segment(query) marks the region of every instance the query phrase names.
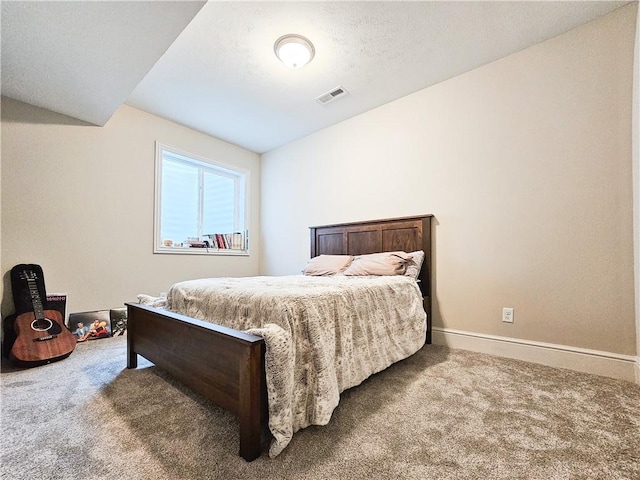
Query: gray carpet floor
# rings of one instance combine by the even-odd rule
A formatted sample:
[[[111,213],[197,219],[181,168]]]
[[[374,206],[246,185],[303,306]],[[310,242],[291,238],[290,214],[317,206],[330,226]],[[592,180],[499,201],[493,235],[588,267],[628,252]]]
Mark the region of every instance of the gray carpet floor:
[[[281,455],[271,460],[266,454],[250,464],[238,457],[238,422],[234,417],[175,382],[157,368],[141,360],[138,370],[125,369],[126,338],[117,337],[80,344],[69,358],[52,364],[25,370],[14,369],[4,360],[1,375],[1,474],[5,479],[157,479],[546,479],[640,479],[640,387],[633,383],[432,345],[344,393],[329,425],[301,430]]]

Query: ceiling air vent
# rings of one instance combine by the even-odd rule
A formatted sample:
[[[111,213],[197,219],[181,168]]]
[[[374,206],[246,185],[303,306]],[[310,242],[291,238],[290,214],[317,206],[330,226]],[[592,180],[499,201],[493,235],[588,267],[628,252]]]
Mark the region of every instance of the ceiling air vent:
[[[325,105],[338,98],[345,96],[348,93],[343,87],[339,86],[319,96],[315,99],[319,104]]]

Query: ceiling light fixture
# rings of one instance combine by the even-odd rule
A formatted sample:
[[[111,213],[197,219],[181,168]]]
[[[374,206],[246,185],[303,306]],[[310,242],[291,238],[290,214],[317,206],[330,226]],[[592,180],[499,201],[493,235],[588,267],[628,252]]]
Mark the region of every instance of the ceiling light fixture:
[[[277,57],[288,67],[294,69],[301,68],[312,60],[315,54],[315,49],[312,43],[306,38],[300,35],[294,34],[287,34],[277,39],[274,45],[274,51]]]

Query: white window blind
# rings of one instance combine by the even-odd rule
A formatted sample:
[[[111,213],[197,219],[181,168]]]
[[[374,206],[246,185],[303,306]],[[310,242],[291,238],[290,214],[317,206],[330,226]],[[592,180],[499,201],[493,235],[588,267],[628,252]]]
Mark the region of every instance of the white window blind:
[[[246,214],[246,185],[248,173],[243,170],[216,163],[158,144],[156,163],[156,228],[155,249],[156,253],[230,253],[240,250],[246,253],[247,249]],[[233,237],[233,245],[224,241]],[[220,241],[220,235],[226,240]]]
[[[190,237],[195,237],[199,235],[198,225],[199,207],[199,171],[196,167],[163,157],[162,169],[161,236],[163,240],[167,239],[173,242],[179,242]]]

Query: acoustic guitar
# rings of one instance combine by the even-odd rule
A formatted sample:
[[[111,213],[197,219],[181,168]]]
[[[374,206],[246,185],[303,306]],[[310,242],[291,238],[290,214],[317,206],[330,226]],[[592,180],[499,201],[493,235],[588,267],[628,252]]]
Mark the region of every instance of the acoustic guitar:
[[[16,339],[11,349],[10,356],[15,363],[26,366],[36,366],[65,358],[72,353],[76,345],[76,337],[67,328],[64,324],[61,313],[55,310],[44,310],[38,287],[36,283],[37,278],[35,273],[30,270],[22,270],[19,277],[27,282],[33,310],[19,314],[15,320]]]

